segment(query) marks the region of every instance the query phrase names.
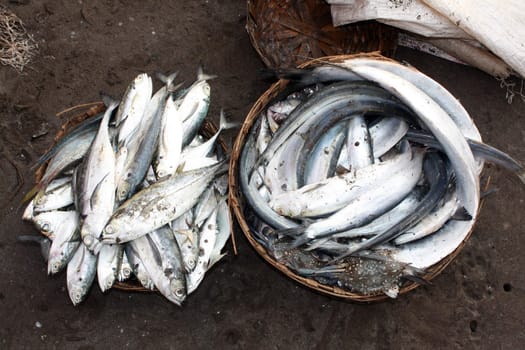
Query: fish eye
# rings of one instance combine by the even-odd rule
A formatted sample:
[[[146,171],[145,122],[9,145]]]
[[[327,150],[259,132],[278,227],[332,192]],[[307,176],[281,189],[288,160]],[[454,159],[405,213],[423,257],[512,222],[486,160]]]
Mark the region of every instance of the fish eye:
[[[43,232],[49,232],[50,228],[50,225],[47,223],[45,223],[41,225],[41,228]]]
[[[184,290],[181,288],[180,288],[176,290],[175,293],[177,297],[181,297],[184,296]]]

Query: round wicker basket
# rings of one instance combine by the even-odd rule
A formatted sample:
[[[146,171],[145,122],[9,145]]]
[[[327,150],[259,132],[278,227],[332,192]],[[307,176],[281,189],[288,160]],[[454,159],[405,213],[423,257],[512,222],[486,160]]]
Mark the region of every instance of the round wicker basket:
[[[62,126],[53,139],[55,144],[62,137],[68,133],[71,129],[83,121],[105,111],[106,106],[101,102],[96,102],[71,108],[57,114],[58,115],[63,115],[72,114]],[[113,285],[113,288],[125,291],[147,292],[151,292],[152,290],[145,288],[136,280],[129,280],[131,281],[117,282]],[[205,118],[200,130],[200,134],[206,138],[212,137],[218,130],[217,126],[211,121]],[[38,183],[44,174],[47,164],[46,162],[35,171],[35,181]],[[222,151],[227,152],[227,147],[225,142],[219,135],[217,142]],[[230,213],[230,222],[231,220],[231,211]],[[74,115],[71,111],[75,111]]]
[[[397,46],[397,30],[393,28],[374,21],[363,22],[339,27],[334,27],[331,20],[330,7],[324,0],[247,0],[247,20],[246,27],[252,44],[268,68],[285,68],[294,67],[310,59],[326,56],[366,52],[379,51],[386,56],[392,56]]]
[[[310,288],[322,293],[358,302],[370,302],[388,299],[386,295],[381,293],[370,295],[364,295],[351,292],[338,287],[321,284],[315,280],[298,275],[287,267],[270,256],[264,247],[253,238],[248,220],[245,214],[246,203],[238,181],[238,162],[243,146],[251,128],[268,102],[286,87],[288,81],[280,80],[270,87],[255,103],[249,112],[234,144],[230,163],[229,182],[229,203],[246,238],[255,250],[269,263],[290,278]],[[423,279],[429,281],[439,274],[459,253],[472,233],[472,226],[462,242],[453,252],[437,263],[427,269]],[[328,62],[340,62],[351,58],[364,57],[382,60],[391,60],[377,53],[363,53],[365,54],[344,55],[325,57],[312,60],[300,65],[301,68],[309,67]],[[419,284],[413,281],[406,281],[400,288],[399,294],[404,294],[416,288]]]

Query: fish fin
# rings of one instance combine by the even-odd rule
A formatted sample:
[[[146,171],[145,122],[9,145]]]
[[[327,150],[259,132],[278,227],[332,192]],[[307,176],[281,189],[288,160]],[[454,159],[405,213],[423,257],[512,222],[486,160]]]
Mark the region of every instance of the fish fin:
[[[195,244],[191,236],[192,230],[191,230],[175,229],[177,230],[173,230],[173,231],[185,236],[186,236],[186,239],[190,241],[192,245]]]
[[[273,71],[269,69],[261,75],[270,76],[271,73],[276,78],[303,82],[305,79],[310,78],[309,74],[312,73],[312,69],[288,68],[280,69],[274,69]]]
[[[95,187],[91,195],[90,200],[90,207],[93,208],[93,205],[95,201],[98,197],[101,185],[104,181],[109,175],[110,173],[108,172]]]
[[[431,285],[431,281],[428,280],[422,277],[415,274],[410,273],[403,276],[404,279],[417,283],[421,285]]]
[[[472,215],[463,207],[461,207],[456,210],[456,211],[452,216],[451,218],[455,220],[466,221],[468,221],[472,220]]]
[[[199,66],[197,72],[197,81],[202,81],[214,79],[218,77],[217,75],[209,75],[204,73],[202,67],[203,66]]]
[[[286,236],[297,237],[303,234],[306,229],[306,225],[300,225],[295,227],[277,230],[275,232],[277,235],[282,236]]]

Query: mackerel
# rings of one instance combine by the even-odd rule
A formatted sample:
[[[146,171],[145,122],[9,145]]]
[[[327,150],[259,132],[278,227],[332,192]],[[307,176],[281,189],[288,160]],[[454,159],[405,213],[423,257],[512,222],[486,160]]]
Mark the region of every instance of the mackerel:
[[[65,267],[76,251],[80,244],[79,225],[78,214],[74,211],[67,211],[67,215],[63,215],[60,223],[58,229],[53,232],[53,240],[49,251],[48,260],[48,274],[56,274]]]
[[[97,270],[97,277],[99,286],[102,292],[109,290],[118,279],[119,269],[121,265],[122,258],[123,252],[123,245],[116,245],[110,244],[108,245],[104,245],[102,246],[98,255]]]
[[[81,244],[70,261],[67,266],[67,287],[69,296],[73,304],[76,305],[83,301],[87,294],[95,278],[97,262],[97,256],[92,253],[84,244]]]
[[[98,239],[107,221],[110,217],[113,211],[115,196],[115,155],[110,140],[108,130],[108,123],[112,112],[117,104],[113,103],[108,106],[96,137],[84,162],[79,183],[80,188],[79,195],[79,209],[81,221],[81,225],[80,234],[85,245],[92,251],[98,251],[99,247]]]
[[[101,241],[105,243],[121,243],[133,240],[150,232],[172,221],[194,206],[204,190],[215,177],[227,171],[228,165],[226,161],[221,161],[216,165],[182,173],[177,176],[164,179],[140,191],[114,211],[101,236]]]

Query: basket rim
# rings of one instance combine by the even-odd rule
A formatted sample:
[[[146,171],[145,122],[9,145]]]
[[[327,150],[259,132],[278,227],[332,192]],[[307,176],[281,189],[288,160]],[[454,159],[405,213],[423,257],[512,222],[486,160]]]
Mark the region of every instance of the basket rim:
[[[328,295],[351,301],[365,303],[391,299],[386,294],[379,292],[367,295],[348,291],[338,287],[325,285],[314,280],[298,275],[286,266],[272,258],[263,246],[254,239],[248,224],[245,219],[242,207],[242,193],[238,181],[238,160],[246,138],[251,128],[268,102],[287,85],[287,80],[280,79],[269,87],[258,99],[249,111],[232,148],[232,155],[230,160],[229,183],[229,201],[241,230],[250,244],[262,258],[288,277],[302,285]],[[461,243],[448,255],[438,262],[426,269],[427,273],[422,277],[428,281],[432,280],[444,270],[455,258],[464,247],[474,230],[475,222]],[[299,69],[322,63],[341,61],[354,58],[368,58],[398,62],[376,52],[368,53],[350,54],[315,58],[299,65]],[[404,294],[422,285],[414,281],[407,281],[400,288],[399,295]]]

